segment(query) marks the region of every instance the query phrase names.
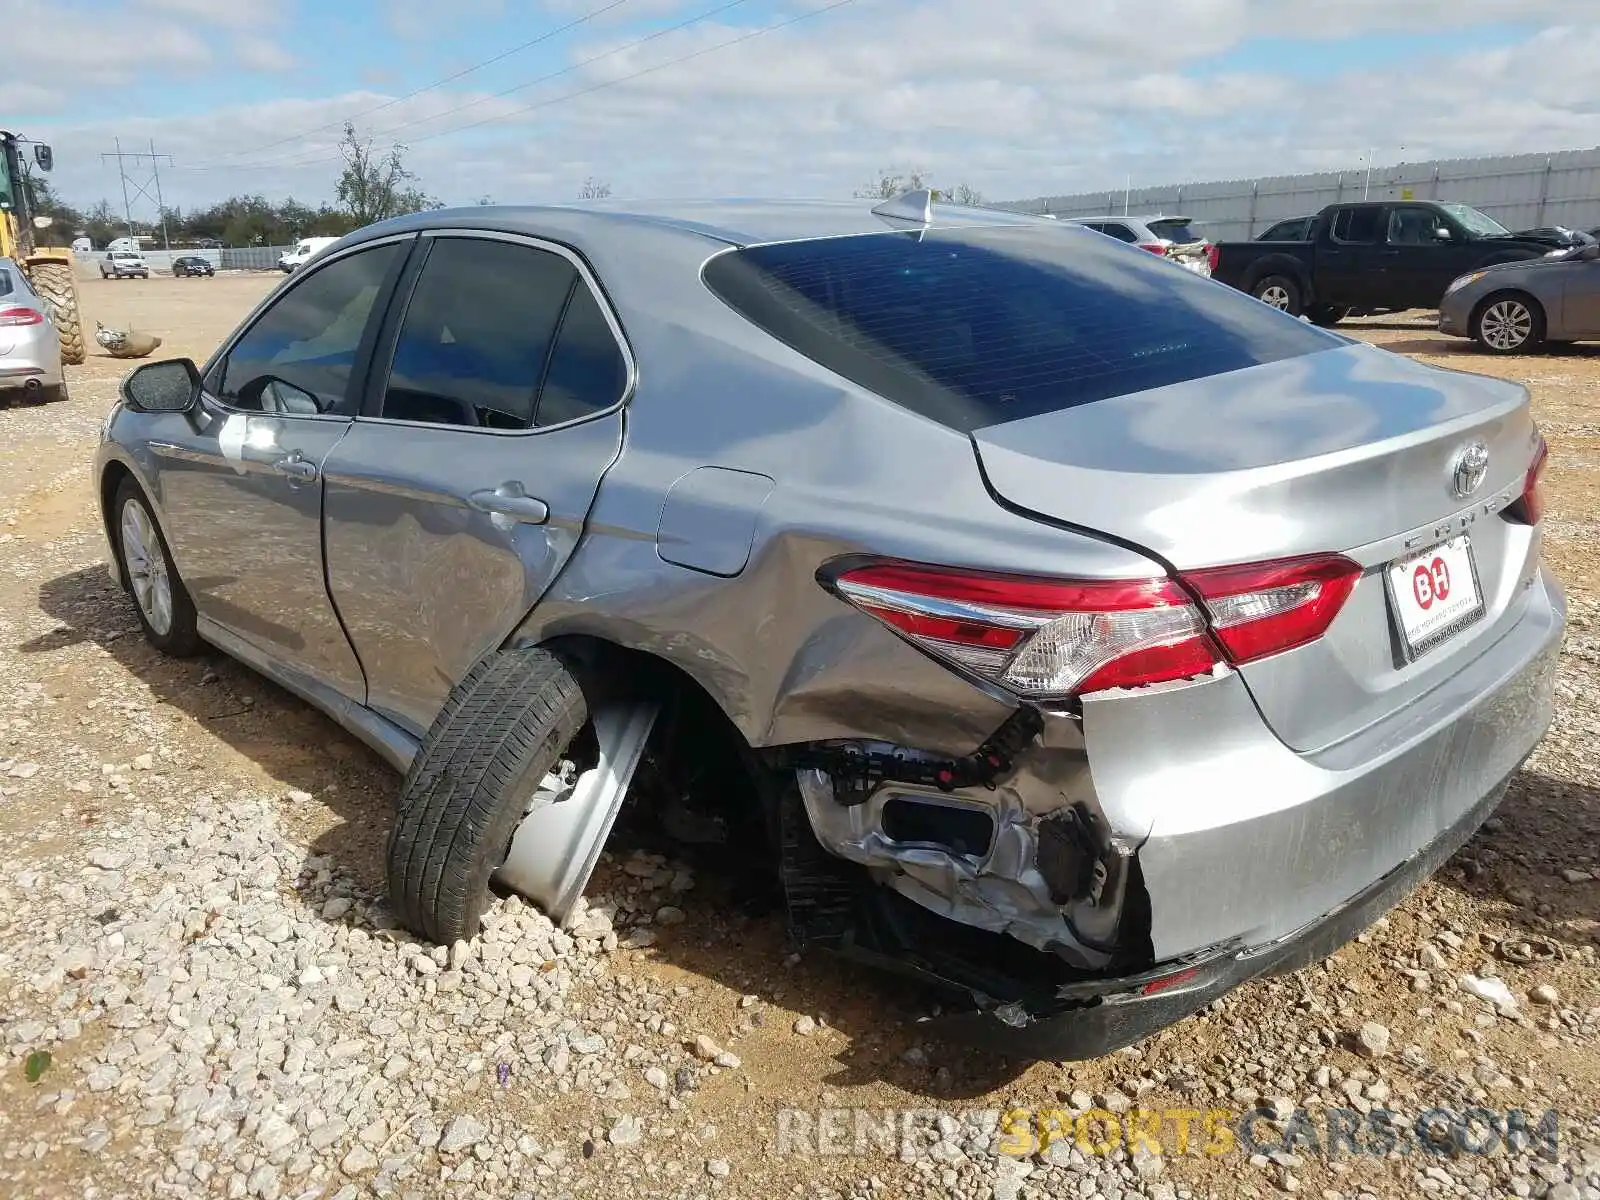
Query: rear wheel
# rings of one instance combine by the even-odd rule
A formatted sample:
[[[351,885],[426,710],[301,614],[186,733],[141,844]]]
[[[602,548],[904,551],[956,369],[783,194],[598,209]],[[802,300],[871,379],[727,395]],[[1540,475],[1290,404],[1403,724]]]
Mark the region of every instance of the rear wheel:
[[[130,475],[119,484],[113,503],[114,539],[120,567],[131,591],[145,636],[156,649],[175,657],[189,657],[201,650],[195,607],[171,558],[163,536],[142,490]]]
[[[1269,306],[1294,316],[1301,315],[1303,302],[1300,288],[1294,280],[1288,277],[1274,274],[1266,276],[1257,282],[1251,290],[1251,294]]]
[[[64,380],[60,385],[43,389],[43,403],[49,403],[62,402],[70,399],[68,386]]]
[[[1545,340],[1545,318],[1541,307],[1529,296],[1518,293],[1504,293],[1488,297],[1473,314],[1470,333],[1481,348],[1493,354],[1525,353],[1537,349]]]
[[[1307,314],[1312,322],[1322,327],[1331,327],[1338,324],[1350,315],[1350,309],[1344,306],[1324,305],[1314,305],[1309,309]]]
[[[403,786],[387,850],[387,878],[391,905],[406,927],[441,945],[474,938],[490,898],[488,887],[491,876],[502,864],[531,797],[574,740],[587,719],[586,700],[575,678],[560,660],[544,650],[498,652],[480,663],[451,693],[422,746]]]

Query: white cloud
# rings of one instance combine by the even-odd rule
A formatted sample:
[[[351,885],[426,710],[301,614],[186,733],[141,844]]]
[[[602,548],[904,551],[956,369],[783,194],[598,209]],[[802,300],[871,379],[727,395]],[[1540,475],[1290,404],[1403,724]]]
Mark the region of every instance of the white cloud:
[[[619,195],[770,194],[846,195],[884,168],[922,168],[939,184],[969,183],[997,200],[1120,186],[1127,173],[1145,185],[1353,166],[1369,146],[1394,160],[1593,145],[1600,90],[1600,0],[1525,0],[1517,19],[1551,24],[1543,33],[1495,51],[1428,55],[1404,64],[1321,77],[1311,87],[1270,68],[1207,70],[1208,61],[1251,38],[1289,34],[1318,39],[1364,29],[1458,29],[1500,18],[1501,7],[1486,0],[1347,0],[1336,21],[1264,0],[1170,0],[1154,27],[1113,0],[1090,0],[1071,10],[1053,0],[1013,0],[983,6],[967,0],[859,0],[847,8],[719,50],[708,49],[760,27],[755,16],[732,20],[740,11],[617,53],[557,80],[444,117],[437,115],[483,95],[457,86],[414,97],[357,121],[380,131],[420,121],[397,131],[426,187],[452,201],[569,199],[589,174],[607,180]],[[332,194],[339,121],[391,98],[374,90],[317,99],[291,98],[199,116],[57,127],[58,174],[64,193],[91,203],[107,188],[96,157],[109,135],[155,139],[182,167],[162,184],[185,205],[244,190],[316,200]],[[612,28],[570,47],[571,62],[621,46],[637,35]],[[73,76],[116,70],[115,64],[77,47],[78,63],[62,66],[64,94]],[[331,125],[287,146],[260,147],[325,123]],[[450,130],[492,115],[509,119],[467,133]],[[205,53],[205,46],[169,43],[168,54]],[[400,94],[423,81],[410,77],[383,85]],[[684,54],[710,50],[688,63],[652,70]],[[38,71],[23,83],[51,88],[52,76]],[[388,13],[405,12],[414,0],[394,0]],[[567,0],[545,0],[545,9],[566,11]]]
[[[242,36],[235,40],[233,50],[237,62],[248,69],[267,72],[285,71],[294,67],[297,60],[281,46],[270,38],[255,36]]]
[[[282,0],[137,0],[145,8],[199,22],[241,28],[259,29],[276,25],[285,15]]]

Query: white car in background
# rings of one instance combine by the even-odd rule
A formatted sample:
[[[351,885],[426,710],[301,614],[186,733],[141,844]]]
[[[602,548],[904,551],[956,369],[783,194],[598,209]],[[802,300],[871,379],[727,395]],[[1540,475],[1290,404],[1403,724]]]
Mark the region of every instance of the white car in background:
[[[293,249],[280,257],[278,265],[283,272],[290,273],[302,266],[317,253],[339,240],[335,237],[313,237],[300,240]]]
[[[1209,277],[1212,269],[1210,240],[1192,228],[1192,219],[1185,216],[1149,216],[1133,217],[1123,216],[1064,218],[1070,223],[1082,225],[1174,261],[1188,269]]]

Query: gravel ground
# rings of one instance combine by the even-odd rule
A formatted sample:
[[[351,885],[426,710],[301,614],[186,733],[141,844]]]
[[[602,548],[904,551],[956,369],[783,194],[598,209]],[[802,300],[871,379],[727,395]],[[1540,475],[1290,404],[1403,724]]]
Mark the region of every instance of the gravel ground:
[[[810,1196],[1137,1197],[1507,1195],[1600,1200],[1600,991],[1595,987],[1600,908],[1600,555],[1600,347],[1513,361],[1483,359],[1430,333],[1425,318],[1353,322],[1356,334],[1433,362],[1527,380],[1553,447],[1549,558],[1568,585],[1572,611],[1555,726],[1486,830],[1416,895],[1333,959],[1290,978],[1252,985],[1151,1041],[1093,1064],[1012,1064],[919,1037],[926,996],[829,959],[790,956],[777,915],[751,905],[715,868],[623,845],[602,864],[586,905],[562,930],[514,898],[497,903],[475,944],[431,949],[398,930],[382,899],[381,847],[396,778],[318,714],[222,657],[176,664],[151,653],[106,571],[84,465],[125,364],[98,357],[70,371],[72,402],[0,411],[0,824],[12,850],[0,874],[0,1194],[16,1197]],[[272,281],[229,277],[84,284],[90,319],[133,320],[168,339],[163,351],[202,357]],[[1525,1111],[1531,1134],[1490,1139],[1491,1151],[1433,1153],[1410,1132],[1422,1112]],[[1204,1117],[1261,1106],[1252,1144],[1229,1142]],[[1107,1119],[1153,1131],[1159,1147],[1101,1149]],[[1328,1145],[1338,1113],[1362,1123],[1361,1154]],[[1366,1135],[1388,1111],[1402,1135],[1387,1155]],[[1552,1109],[1559,1135],[1552,1148],[1537,1124]],[[1040,1145],[1039,1121],[1068,1130]]]

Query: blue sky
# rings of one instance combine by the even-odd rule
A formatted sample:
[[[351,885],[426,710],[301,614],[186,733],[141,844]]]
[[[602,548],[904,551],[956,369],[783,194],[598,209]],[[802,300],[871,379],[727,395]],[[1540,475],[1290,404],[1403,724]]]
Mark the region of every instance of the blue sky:
[[[56,144],[59,188],[80,205],[121,195],[116,172],[100,159],[115,143],[172,155],[162,183],[168,198],[188,206],[244,191],[317,202],[333,195],[339,126],[349,118],[381,145],[400,140],[425,189],[449,201],[570,199],[591,176],[623,195],[764,194],[848,195],[883,170],[923,170],[938,184],[968,183],[996,200],[1144,182],[1148,184],[1355,166],[1370,149],[1379,162],[1594,145],[1600,96],[1600,0],[1523,0],[1513,21],[1491,0],[1349,0],[1334,9],[1269,0],[1172,0],[1157,8],[1108,0],[1001,0],[472,0],[0,0],[3,27],[52,30],[0,86],[6,123]]]

